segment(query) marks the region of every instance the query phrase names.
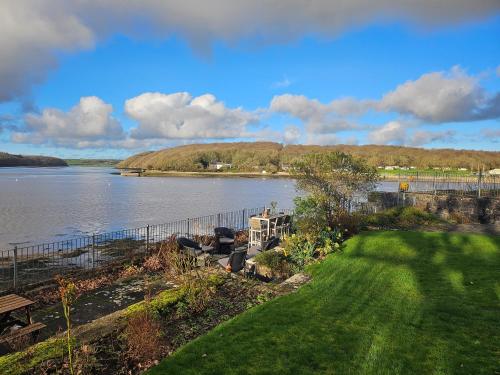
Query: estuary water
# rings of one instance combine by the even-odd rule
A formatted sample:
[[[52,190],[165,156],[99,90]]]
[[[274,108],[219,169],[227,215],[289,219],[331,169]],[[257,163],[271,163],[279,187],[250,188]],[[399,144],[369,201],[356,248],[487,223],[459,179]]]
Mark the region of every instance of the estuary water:
[[[276,201],[281,208],[293,208],[293,199],[297,194],[294,180],[281,178],[167,177],[125,177],[114,174],[117,170],[110,168],[75,167],[46,168],[0,168],[0,250],[10,249],[15,245],[26,245],[63,240],[93,233],[164,223],[176,220],[241,209],[268,206],[271,201]],[[379,190],[396,190],[395,183],[383,182]]]
[[[291,208],[296,194],[294,181],[290,179],[253,178],[135,177],[125,177],[113,174],[117,170],[110,168],[74,167],[46,168],[0,168],[0,250],[10,249],[15,245],[26,245],[52,241],[57,241],[82,235],[170,222],[170,221],[247,208],[266,206],[272,201],[278,202],[280,207]]]

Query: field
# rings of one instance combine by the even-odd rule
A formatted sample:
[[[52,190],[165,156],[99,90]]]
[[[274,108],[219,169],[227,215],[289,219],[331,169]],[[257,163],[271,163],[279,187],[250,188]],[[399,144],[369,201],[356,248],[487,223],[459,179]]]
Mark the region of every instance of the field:
[[[113,159],[65,159],[66,163],[70,166],[76,166],[97,167],[113,167],[117,165],[121,160]]]
[[[421,232],[383,231],[363,233],[350,239],[342,252],[331,255],[322,263],[314,265],[309,269],[313,276],[313,281],[292,294],[278,298],[248,311],[185,346],[151,370],[150,374],[396,374],[494,374],[500,371],[499,351],[500,335],[500,283],[498,271],[500,267],[500,236]]]

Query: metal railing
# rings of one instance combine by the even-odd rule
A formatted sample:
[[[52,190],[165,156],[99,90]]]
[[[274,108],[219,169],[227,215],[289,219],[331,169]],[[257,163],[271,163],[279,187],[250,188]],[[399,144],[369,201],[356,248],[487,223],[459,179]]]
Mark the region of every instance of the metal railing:
[[[392,178],[397,178],[400,188],[403,184],[407,184],[407,192],[421,193],[445,194],[484,197],[487,196],[500,196],[500,177],[493,175],[484,174],[481,172],[476,175],[467,175],[450,172],[437,172],[437,171],[423,172],[401,171]]]
[[[0,292],[46,281],[53,279],[57,275],[63,275],[77,271],[94,270],[141,255],[147,254],[153,245],[169,238],[173,235],[193,236],[213,234],[214,228],[222,226],[238,230],[248,229],[248,217],[262,212],[264,207],[260,207],[216,214],[135,228],[84,236],[68,240],[25,246],[17,246],[13,249],[0,251]]]

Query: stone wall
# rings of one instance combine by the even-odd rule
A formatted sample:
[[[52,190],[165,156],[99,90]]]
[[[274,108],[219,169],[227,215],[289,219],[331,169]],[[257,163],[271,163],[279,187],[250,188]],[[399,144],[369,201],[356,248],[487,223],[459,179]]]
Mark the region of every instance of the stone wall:
[[[374,192],[369,195],[369,202],[375,207],[377,211],[398,206],[414,206],[423,210],[434,213],[444,219],[453,219],[460,223],[494,223],[500,220],[500,197],[473,197],[454,195],[442,194],[408,193],[404,194],[404,200],[402,193],[390,192]]]

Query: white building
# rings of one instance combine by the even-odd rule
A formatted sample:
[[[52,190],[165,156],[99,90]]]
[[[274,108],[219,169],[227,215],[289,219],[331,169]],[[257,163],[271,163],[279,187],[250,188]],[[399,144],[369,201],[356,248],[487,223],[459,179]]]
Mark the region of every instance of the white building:
[[[217,161],[218,162],[214,162],[210,163],[209,168],[209,169],[216,170],[220,170],[224,168],[230,169],[232,166],[232,164],[228,163],[221,162]]]
[[[488,173],[490,175],[496,175],[494,176],[500,175],[500,168],[494,168],[496,169],[489,170]]]

